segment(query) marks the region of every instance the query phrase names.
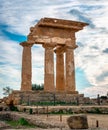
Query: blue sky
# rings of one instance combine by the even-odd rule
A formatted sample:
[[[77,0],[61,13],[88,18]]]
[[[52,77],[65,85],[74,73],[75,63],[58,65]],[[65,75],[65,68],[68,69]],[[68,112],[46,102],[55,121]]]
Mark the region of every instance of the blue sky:
[[[75,56],[76,78],[76,86],[79,93],[83,93],[87,96],[93,97],[100,93],[102,95],[108,93],[108,1],[104,0],[89,0],[91,1],[83,0],[41,0],[43,1],[37,0],[29,0],[31,1],[23,0],[0,0],[0,92],[0,97],[2,97],[2,89],[7,86],[9,86],[13,89],[20,89],[21,75],[21,68],[22,48],[19,44],[20,42],[25,41],[27,37],[26,37],[29,33],[29,28],[37,23],[37,21],[44,17],[48,17],[64,19],[85,22],[89,23],[89,26],[86,27],[81,31],[76,34],[78,48],[75,51]],[[44,73],[44,49],[40,46],[32,46],[32,53],[33,73],[32,78],[33,76],[32,83],[43,83]]]

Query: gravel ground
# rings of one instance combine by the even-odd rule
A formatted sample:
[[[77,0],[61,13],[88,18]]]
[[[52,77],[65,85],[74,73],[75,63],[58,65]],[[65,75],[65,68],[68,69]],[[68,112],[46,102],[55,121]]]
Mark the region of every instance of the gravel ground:
[[[71,130],[69,129],[64,129],[66,128],[61,129],[57,128],[51,129],[43,129],[39,128],[35,129],[30,128],[32,129],[0,129],[1,130]],[[101,129],[103,128],[94,128],[92,129],[80,129],[83,130],[108,130],[107,128]],[[75,130],[80,130],[78,129],[72,129]]]
[[[0,130],[4,130],[12,127],[10,127],[10,126],[3,121],[0,121]]]
[[[108,130],[108,115],[94,114],[87,114],[88,121],[89,127],[89,129],[87,130]],[[45,115],[29,115],[30,117],[34,119],[37,118],[40,120],[42,120],[46,122],[46,121],[49,122],[55,123],[57,122],[61,124],[64,124],[68,127],[64,128],[60,129],[62,128],[51,128],[47,129],[37,128],[31,128],[25,130],[70,130],[69,129],[66,122],[67,118],[71,115],[63,115],[62,118],[62,122],[60,122],[60,116],[58,115],[49,115],[48,117]],[[0,130],[24,130],[26,129],[12,129],[9,125],[2,121],[0,121]],[[99,123],[99,128],[96,128],[96,123],[97,119]],[[26,116],[28,116],[27,113]]]

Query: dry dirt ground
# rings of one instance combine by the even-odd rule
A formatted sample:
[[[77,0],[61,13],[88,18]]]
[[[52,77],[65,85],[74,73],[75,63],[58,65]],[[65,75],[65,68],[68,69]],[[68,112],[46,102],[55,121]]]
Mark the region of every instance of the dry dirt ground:
[[[89,126],[89,130],[108,130],[108,115],[94,114],[87,114],[88,122]],[[48,129],[37,128],[33,129],[34,128],[28,129],[27,128],[26,130],[36,130],[36,129],[39,130],[69,130],[68,126],[67,125],[67,120],[66,122],[67,118],[71,115],[62,115],[62,117],[59,116],[61,115],[47,115],[49,116],[45,115],[40,115],[40,114],[38,115],[32,115],[32,118],[36,118],[36,117],[42,120],[55,123],[58,122],[56,123],[60,123],[60,125],[65,124],[66,128],[61,128],[63,129],[58,128]],[[96,128],[96,121],[100,122],[99,123],[99,128]],[[0,129],[1,130],[17,130],[19,129]],[[24,128],[19,130],[24,130],[25,130]],[[0,124],[0,126],[2,122],[3,125],[3,123],[2,121]]]

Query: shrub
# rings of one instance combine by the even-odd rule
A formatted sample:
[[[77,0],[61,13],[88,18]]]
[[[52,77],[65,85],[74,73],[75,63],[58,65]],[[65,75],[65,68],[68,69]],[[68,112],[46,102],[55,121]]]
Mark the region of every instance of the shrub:
[[[32,114],[33,112],[32,108],[29,109],[29,114]]]
[[[73,114],[73,112],[71,108],[69,110],[68,108],[67,114]]]
[[[0,107],[0,111],[3,111],[3,107]]]
[[[95,112],[98,114],[101,114],[102,113],[100,109],[99,108],[95,108]]]
[[[19,125],[28,125],[29,124],[27,120],[24,118],[20,118],[18,121]]]
[[[26,112],[26,108],[25,109],[24,107],[23,112]]]

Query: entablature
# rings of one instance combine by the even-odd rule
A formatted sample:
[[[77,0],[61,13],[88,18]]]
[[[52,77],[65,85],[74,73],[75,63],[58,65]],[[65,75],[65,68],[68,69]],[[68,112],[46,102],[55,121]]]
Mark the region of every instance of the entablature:
[[[28,41],[32,41],[32,42],[40,44],[44,44],[44,42],[50,43],[49,42],[52,44],[65,44],[66,41],[70,41],[74,39],[75,39],[75,33],[78,31],[83,29],[83,27],[89,25],[86,23],[80,22],[68,20],[59,19],[51,18],[42,18],[35,26],[30,28],[30,32],[28,36]]]

